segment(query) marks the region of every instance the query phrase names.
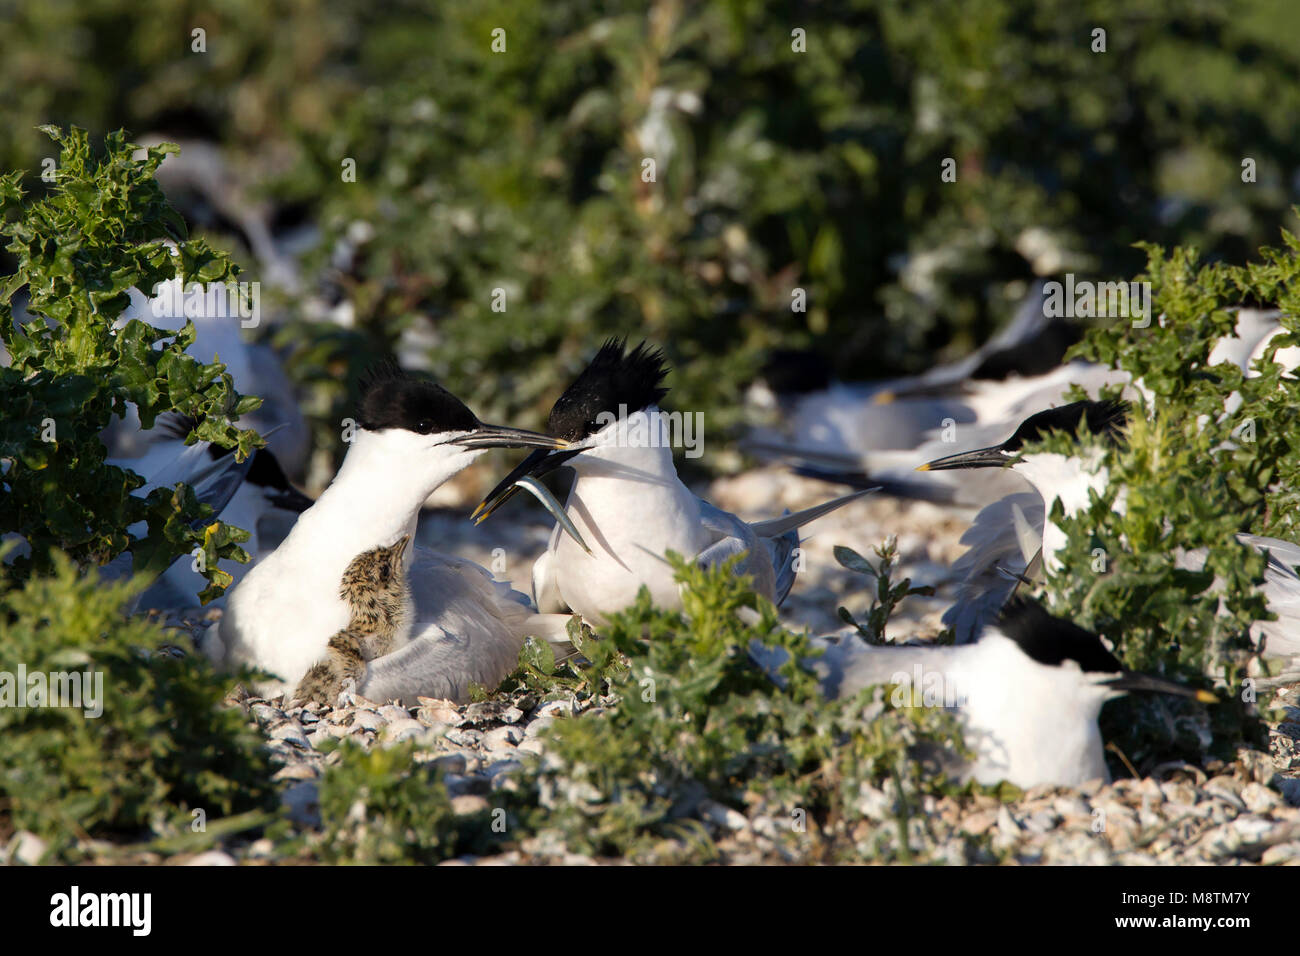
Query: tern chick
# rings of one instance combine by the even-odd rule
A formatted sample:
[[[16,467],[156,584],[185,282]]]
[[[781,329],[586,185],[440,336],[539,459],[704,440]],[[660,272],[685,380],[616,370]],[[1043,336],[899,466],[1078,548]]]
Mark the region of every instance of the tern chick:
[[[337,632],[328,642],[326,659],[313,665],[300,682],[290,699],[332,704],[350,680],[354,688],[362,683],[368,662],[391,653],[407,624],[411,609],[411,592],[403,568],[405,549],[411,537],[404,534],[391,546],[373,548],[361,554],[350,563],[343,576],[339,595],[350,607],[351,617],[348,626]]]

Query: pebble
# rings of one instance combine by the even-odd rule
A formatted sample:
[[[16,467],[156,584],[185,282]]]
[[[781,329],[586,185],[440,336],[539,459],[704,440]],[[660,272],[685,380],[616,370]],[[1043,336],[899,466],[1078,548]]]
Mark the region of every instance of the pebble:
[[[482,733],[476,730],[458,730],[449,731],[446,735],[446,739],[454,745],[467,748],[475,748],[480,745],[482,738]]]
[[[524,735],[522,730],[516,726],[509,725],[490,730],[482,735],[482,746],[490,751],[507,750],[514,750],[515,746],[523,740]]]
[[[235,859],[227,853],[217,850],[211,850],[199,854],[187,861],[184,865],[191,866],[237,866]]]
[[[748,819],[742,814],[732,808],[710,800],[704,800],[697,806],[697,812],[705,821],[734,832],[749,829]]]
[[[398,742],[421,737],[432,730],[416,720],[406,716],[405,717],[390,721],[384,729],[383,734],[384,739]]]
[[[281,740],[304,749],[310,749],[310,744],[301,727],[295,721],[286,721],[271,730],[268,735],[272,740]]]
[[[6,852],[9,864],[36,865],[40,863],[48,848],[47,842],[29,831],[17,831],[9,843]]]
[[[420,705],[416,713],[416,719],[429,726],[442,725],[459,726],[466,721],[452,702],[444,700],[425,698],[419,698]]]
[[[438,771],[445,774],[456,774],[461,775],[465,774],[468,762],[465,755],[457,753],[444,755],[436,758],[429,763]]]
[[[389,723],[376,712],[362,709],[358,709],[353,716],[352,726],[375,732],[382,730]]]

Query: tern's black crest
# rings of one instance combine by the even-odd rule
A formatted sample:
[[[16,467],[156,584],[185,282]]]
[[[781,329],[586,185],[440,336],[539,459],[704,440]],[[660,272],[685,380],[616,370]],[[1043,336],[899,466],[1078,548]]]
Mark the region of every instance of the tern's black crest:
[[[603,413],[619,415],[621,408],[629,414],[658,403],[669,390],[661,384],[668,370],[662,352],[642,343],[626,354],[624,339],[610,339],[602,347],[587,367],[556,402],[549,415],[548,428],[551,435],[571,441],[577,441],[593,433],[607,422],[597,420]]]
[[[362,381],[361,390],[362,394],[358,422],[361,427],[371,431],[398,428],[421,434],[451,431],[469,431],[479,426],[480,422],[467,406],[448,391],[431,382],[413,377],[391,363],[385,363],[371,369]]]
[[[1018,645],[1025,654],[1035,661],[1048,666],[1059,666],[1066,660],[1075,661],[1084,672],[1119,673],[1123,666],[1106,648],[1098,636],[1068,621],[1051,615],[1036,602],[1023,598],[1013,598],[1003,609],[997,624],[999,630]]]
[[[1070,435],[1076,435],[1082,422],[1086,422],[1085,428],[1093,434],[1115,440],[1120,436],[1120,431],[1127,420],[1129,406],[1127,402],[1114,400],[1100,401],[1085,400],[1046,410],[1027,418],[1002,447],[1007,452],[1017,451],[1026,443],[1045,438],[1050,432],[1060,431]]]

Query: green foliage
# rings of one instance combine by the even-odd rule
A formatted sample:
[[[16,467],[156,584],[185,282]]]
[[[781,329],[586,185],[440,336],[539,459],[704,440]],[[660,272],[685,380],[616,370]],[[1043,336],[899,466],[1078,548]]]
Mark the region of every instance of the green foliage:
[[[319,850],[325,862],[376,865],[435,863],[477,846],[474,834],[490,832],[488,814],[456,817],[440,773],[432,766],[419,760],[415,744],[407,743],[388,748],[375,747],[367,750],[354,741],[346,741],[338,748],[339,762],[328,768],[320,787],[320,808],[324,834]]]
[[[405,331],[431,333],[430,366],[451,388],[498,417],[543,412],[607,332],[644,334],[666,345],[675,361],[674,400],[683,408],[710,408],[720,429],[731,423],[738,384],[753,374],[769,346],[823,344],[842,375],[860,377],[928,366],[937,347],[970,345],[1011,309],[1033,273],[1129,274],[1141,265],[1130,245],[1137,240],[1188,241],[1240,259],[1286,215],[1285,177],[1300,156],[1276,104],[1264,110],[1252,91],[1263,87],[1299,108],[1294,49],[1276,42],[1277,28],[1244,16],[1243,5],[997,0],[943,0],[905,5],[869,0],[823,8],[772,2],[695,4],[567,4],[540,9],[499,2],[363,14],[355,77],[366,80],[329,131],[308,140],[306,168],[293,171],[294,183],[318,196],[332,237],[363,221],[374,228],[344,277],[360,328],[390,348]],[[1262,168],[1260,183],[1242,184],[1239,160],[1247,142]],[[1091,52],[1091,29],[1108,26],[1107,53]],[[343,157],[357,160],[357,183],[340,182]],[[791,290],[808,290],[808,312],[791,311]],[[958,183],[940,181],[944,158],[958,161]],[[791,29],[806,29],[808,53],[793,52]],[[492,52],[490,30],[506,29],[507,52]],[[507,311],[492,311],[494,288],[507,290]],[[641,179],[645,158],[656,160],[656,181]]]
[[[912,587],[910,577],[895,585],[892,581],[892,572],[898,560],[896,536],[891,536],[880,546],[873,548],[880,564],[876,566],[852,549],[842,546],[834,546],[833,553],[838,563],[845,568],[875,578],[877,585],[877,593],[869,610],[866,624],[861,623],[844,607],[837,608],[840,618],[853,627],[868,643],[878,645],[887,643],[885,628],[897,605],[909,595],[932,595],[935,588],[928,586]]]
[[[1059,555],[1064,568],[1046,582],[1057,610],[1110,637],[1127,666],[1197,681],[1208,676],[1224,689],[1222,703],[1210,709],[1215,753],[1222,755],[1241,740],[1267,746],[1255,707],[1241,700],[1241,690],[1254,654],[1247,630],[1268,613],[1261,591],[1264,557],[1235,539],[1236,532],[1248,531],[1293,540],[1297,537],[1297,484],[1300,450],[1295,444],[1300,404],[1300,383],[1271,360],[1275,349],[1296,343],[1294,317],[1300,307],[1300,242],[1287,233],[1284,249],[1261,250],[1257,261],[1241,268],[1220,263],[1198,266],[1195,250],[1179,249],[1167,254],[1150,246],[1147,270],[1138,279],[1152,283],[1153,320],[1148,328],[1135,328],[1128,319],[1095,329],[1076,354],[1130,372],[1154,397],[1136,405],[1123,447],[1099,449],[1110,482],[1077,517],[1059,521],[1070,543]],[[1190,716],[1194,705],[1136,695],[1111,711],[1113,728],[1133,761],[1168,756],[1196,759],[1206,747],[1206,727]],[[1213,344],[1232,332],[1237,316],[1230,310],[1244,302],[1277,304],[1286,333],[1276,338],[1252,378],[1230,363],[1208,364]],[[1176,554],[1205,553],[1204,566],[1179,567]],[[1060,435],[1043,443],[1043,449],[1069,452],[1074,441]],[[1123,514],[1114,507],[1122,494]]]
[[[548,697],[574,697],[579,700],[598,698],[609,692],[612,687],[626,678],[627,666],[625,659],[611,640],[599,635],[574,614],[565,627],[573,650],[557,658],[556,649],[546,641],[533,638],[527,640],[519,655],[519,669],[502,688],[506,690],[523,687]]]
[[[120,608],[138,591],[138,584],[97,582],[95,574],[82,578],[71,561],[55,552],[52,575],[30,579],[21,587],[0,588],[0,673],[14,675],[89,674],[102,685],[97,707],[84,697],[80,707],[0,706],[0,831],[27,829],[48,840],[54,858],[73,859],[78,835],[135,840],[143,833],[190,832],[193,809],[206,813],[212,835],[221,831],[220,819],[242,812],[272,810],[276,802],[270,776],[276,770],[260,736],[240,711],[220,706],[229,681],[215,676],[199,657],[178,658],[161,649],[167,637],[158,627],[139,618],[124,618]],[[43,679],[52,690],[54,677]]]
[[[186,240],[184,224],[166,202],[154,178],[157,166],[175,146],[151,148],[139,159],[121,131],[108,136],[104,156],[95,158],[84,131],[45,130],[61,147],[57,184],[48,197],[24,204],[19,173],[0,177],[0,231],[17,266],[0,287],[0,337],[12,363],[0,371],[0,400],[6,412],[0,427],[0,457],[6,464],[0,501],[0,529],[23,536],[31,552],[14,563],[20,575],[51,570],[55,548],[82,562],[105,563],[131,547],[136,572],[159,575],[176,556],[201,548],[205,557],[205,601],[220,593],[231,577],[218,568],[218,560],[245,557],[236,544],[248,535],[215,522],[203,527],[194,526],[208,511],[186,486],[153,489],[147,498],[130,494],[145,483],[137,474],[107,464],[100,431],[134,402],[142,425],[151,428],[160,412],[175,411],[200,421],[192,436],[235,449],[240,461],[262,442],[255,432],[238,429],[231,420],[259,405],[260,399],[238,396],[222,364],[203,365],[183,352],[196,335],[191,322],[180,332],[160,330],[134,318],[115,330],[114,323],[129,306],[129,288],[150,294],[157,284],[179,276],[185,283],[226,283],[238,273],[231,262],[200,239]],[[15,321],[15,298],[25,293],[26,320]],[[132,536],[127,527],[147,521],[148,538]]]

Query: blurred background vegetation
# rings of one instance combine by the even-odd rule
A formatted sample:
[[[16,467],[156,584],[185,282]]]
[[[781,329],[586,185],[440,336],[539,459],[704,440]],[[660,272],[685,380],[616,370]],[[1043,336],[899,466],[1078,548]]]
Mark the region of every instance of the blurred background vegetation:
[[[832,4],[750,0],[564,3],[317,0],[230,0],[139,5],[125,0],[0,0],[0,167],[27,170],[33,194],[52,145],[37,125],[85,126],[96,143],[113,128],[182,145],[159,179],[189,223],[279,293],[264,333],[283,351],[327,447],[334,447],[354,379],[372,358],[391,353],[434,374],[484,416],[535,426],[605,334],[643,335],[666,347],[675,365],[673,406],[709,410],[715,436],[738,416],[742,391],[774,348],[814,348],[847,380],[918,371],[986,340],[1040,275],[1130,276],[1145,264],[1136,240],[1197,246],[1210,259],[1238,263],[1289,226],[1300,176],[1300,6],[1286,0],[857,0]],[[957,182],[941,181],[941,163],[956,159]],[[807,311],[792,310],[793,289],[807,290]],[[1256,182],[1242,183],[1245,157],[1255,160]],[[493,312],[493,289],[505,289],[506,312]],[[643,159],[655,159],[655,182],[643,182]],[[1105,29],[1105,52],[1093,52],[1095,28]],[[496,28],[504,29],[505,52],[492,50]],[[355,160],[355,182],[344,181],[344,160]]]

